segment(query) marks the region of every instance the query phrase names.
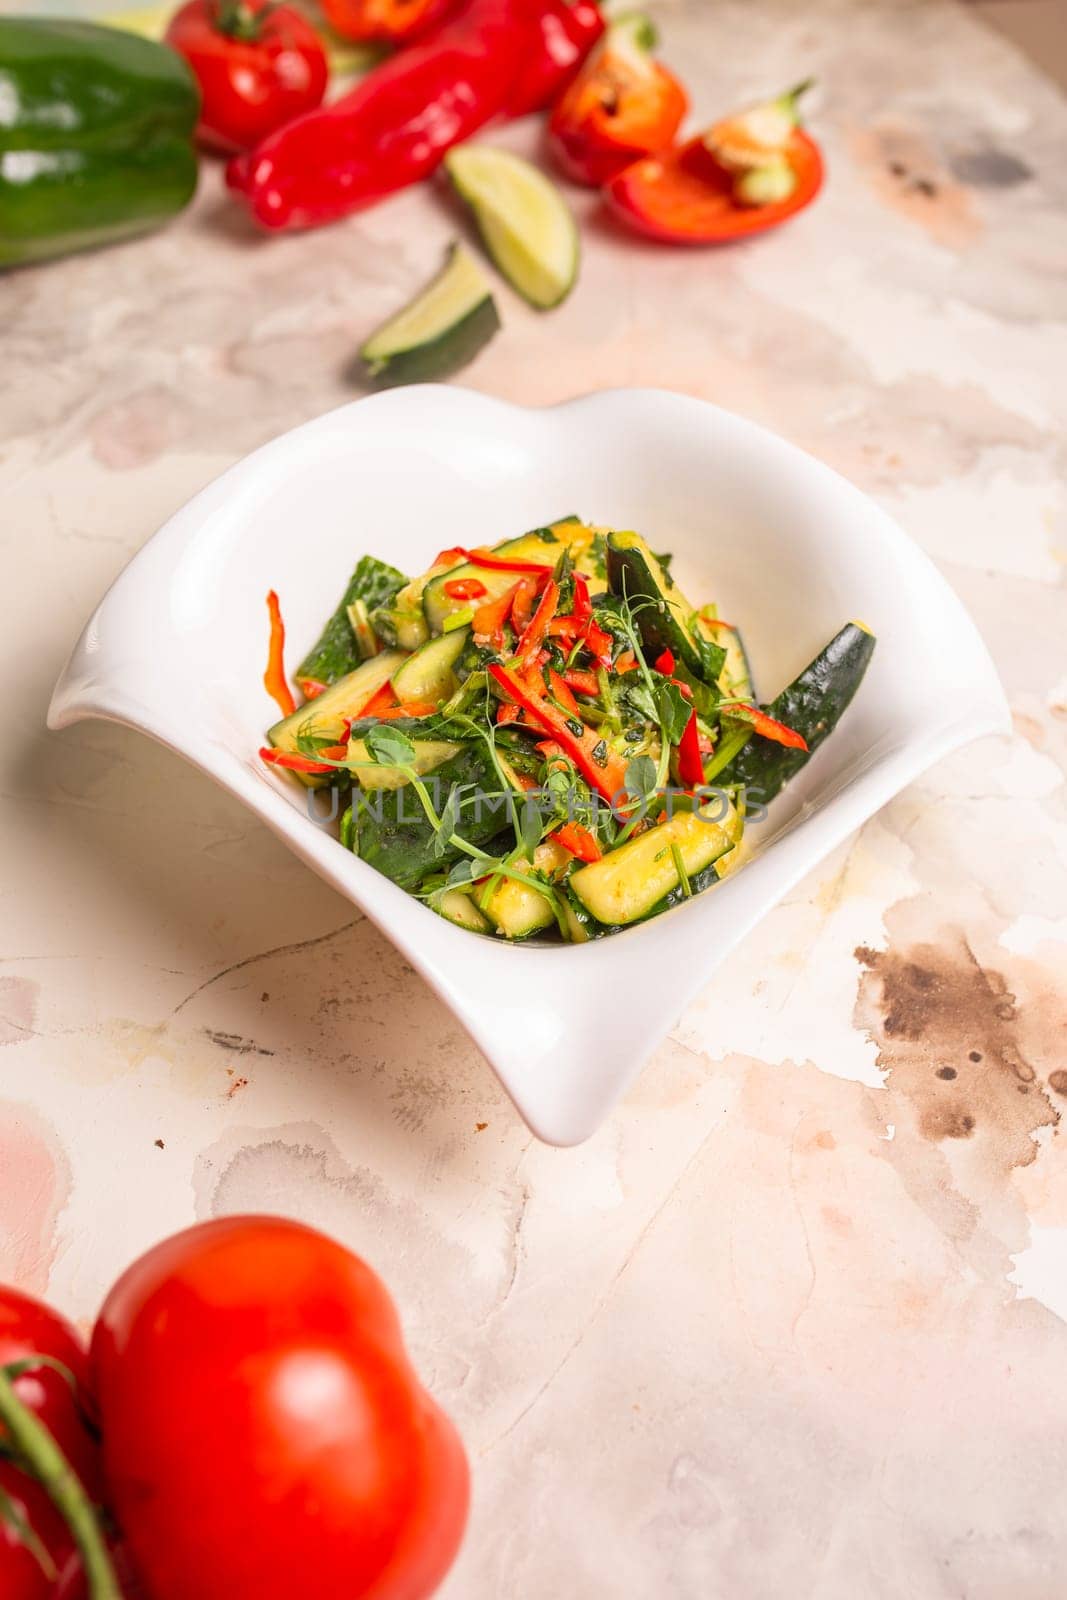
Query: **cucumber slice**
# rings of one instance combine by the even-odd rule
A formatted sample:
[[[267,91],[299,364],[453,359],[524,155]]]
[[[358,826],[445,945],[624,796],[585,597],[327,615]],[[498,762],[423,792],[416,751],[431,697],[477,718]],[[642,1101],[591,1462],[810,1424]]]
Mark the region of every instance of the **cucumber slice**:
[[[609,585],[613,593],[637,602],[649,602],[635,607],[637,627],[649,658],[653,662],[661,651],[668,649],[700,680],[710,685],[715,683],[722,669],[726,653],[723,647],[714,643],[700,630],[696,611],[640,535],[631,531],[609,533],[607,541],[607,569]]]
[[[487,934],[491,932],[490,924],[474,904],[468,894],[461,890],[453,888],[444,890],[432,896],[429,902],[433,909],[455,925],[470,931]]]
[[[460,627],[438,637],[430,639],[410,656],[393,678],[393,687],[398,699],[403,703],[423,701],[438,704],[449,696],[455,689],[455,678],[452,670],[470,635],[470,627]]]
[[[505,278],[532,306],[546,310],[564,301],[576,282],[580,255],[578,231],[572,213],[556,186],[529,162],[505,150],[467,143],[454,148],[445,158],[445,167],[459,195],[470,205],[489,256]]]
[[[600,924],[619,926],[630,924],[649,914],[680,883],[671,846],[677,846],[688,877],[693,879],[734,845],[730,820],[714,821],[721,805],[717,801],[698,812],[684,812],[634,838],[597,861],[574,872],[568,883],[581,903]]]
[[[467,600],[454,598],[445,592],[445,585],[454,580],[478,580],[487,591],[474,603],[481,604],[499,597],[511,589],[522,576],[521,572],[482,567],[474,563],[464,563],[445,570],[426,584],[422,599],[426,622],[432,633],[440,632],[447,615],[470,604]],[[572,516],[546,527],[492,547],[494,556],[553,566],[567,546],[575,556],[591,542],[592,530]]]
[[[350,740],[347,751],[347,759],[352,777],[365,790],[399,789],[411,781],[406,774],[398,768],[371,760],[364,738]],[[459,752],[461,745],[447,741],[415,738],[415,755],[411,766],[420,778],[433,771]]]
[[[434,380],[464,368],[501,327],[489,281],[474,256],[461,242],[453,245],[444,268],[419,296],[371,335],[359,350],[369,377],[380,387]]]
[[[548,897],[526,883],[503,877],[492,889],[481,907],[499,932],[509,939],[522,939],[553,925],[556,920],[554,908]],[[569,864],[569,854],[552,841],[547,841],[534,851],[534,866],[551,876]],[[531,866],[527,860],[515,863],[519,869],[529,872]]]
[[[317,697],[271,727],[267,736],[272,747],[300,754],[300,740],[310,737],[328,744],[337,742],[343,734],[346,723],[358,716],[368,702],[389,680],[406,659],[400,651],[385,651],[368,660],[339,680]],[[312,788],[330,780],[328,776],[296,774]]]

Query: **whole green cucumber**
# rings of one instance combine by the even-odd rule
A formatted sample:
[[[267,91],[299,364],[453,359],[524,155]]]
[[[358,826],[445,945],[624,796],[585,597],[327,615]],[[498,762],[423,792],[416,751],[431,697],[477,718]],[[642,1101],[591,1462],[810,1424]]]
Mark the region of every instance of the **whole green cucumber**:
[[[60,18],[0,17],[0,268],[33,263],[125,238],[160,225],[182,209],[195,192],[198,167],[192,139],[199,110],[199,88],[185,61],[169,48],[121,30]]]

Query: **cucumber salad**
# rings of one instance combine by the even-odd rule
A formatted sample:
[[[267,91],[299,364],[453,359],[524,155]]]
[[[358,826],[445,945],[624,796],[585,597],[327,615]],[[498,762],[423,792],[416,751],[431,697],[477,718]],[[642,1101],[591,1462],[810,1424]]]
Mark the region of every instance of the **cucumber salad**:
[[[671,577],[669,554],[657,554],[639,533],[589,525],[573,515],[489,548],[445,550],[415,579],[370,556],[360,559],[341,601],[294,676],[304,701],[297,707],[283,667],[284,631],[276,595],[270,594],[271,642],[265,684],[283,711],[260,754],[264,761],[329,797],[308,796],[310,814],[335,818],[341,844],[450,921],[474,932],[516,940],[538,935],[582,943],[647,919],[711,887],[738,863],[743,832],[833,730],[860,685],[876,643],[866,626],[849,621],[774,701],[758,704],[741,631],[710,604],[694,607]]]

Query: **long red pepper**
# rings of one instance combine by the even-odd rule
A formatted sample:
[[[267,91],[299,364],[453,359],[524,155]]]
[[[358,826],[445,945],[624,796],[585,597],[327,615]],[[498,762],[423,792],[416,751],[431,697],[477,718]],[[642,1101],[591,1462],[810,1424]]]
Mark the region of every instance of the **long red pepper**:
[[[580,723],[581,732],[576,734],[570,721],[544,698],[528,691],[513,673],[495,663],[488,666],[489,673],[510,698],[536,723],[547,732],[579,770],[590,786],[610,802],[615,802],[625,789],[626,762],[608,750],[605,741],[593,730]]]
[[[227,166],[227,183],[244,200],[258,224],[273,230],[314,227],[343,217],[432,174],[450,147],[468,138],[503,108],[534,37],[535,21],[526,0],[467,0],[460,10],[425,41],[386,60],[336,101],[293,120]]]
[[[539,39],[530,51],[510,94],[505,110],[509,117],[518,117],[548,107],[574,77],[594,44],[605,30],[605,21],[597,5],[591,0],[540,0],[538,21]]]
[[[471,564],[489,569],[550,576],[554,569],[551,565],[504,557],[497,557],[490,551],[482,549],[474,549],[467,552],[467,559]]]
[[[807,742],[801,734],[751,704],[724,702],[721,707],[722,714],[742,721],[750,725],[761,736],[786,747],[807,751]]]
[[[691,712],[677,747],[678,753],[678,773],[682,783],[688,787],[694,787],[704,784],[704,770],[699,745],[696,711]]]
[[[267,666],[263,680],[265,688],[278,705],[284,717],[290,715],[296,710],[295,700],[286,678],[284,667],[284,653],[285,631],[277,593],[272,589],[266,598],[270,619],[270,637]]]
[[[559,598],[559,587],[551,578],[546,584],[536,610],[518,642],[516,650],[516,656],[520,667],[525,668],[533,663],[545,637]]]

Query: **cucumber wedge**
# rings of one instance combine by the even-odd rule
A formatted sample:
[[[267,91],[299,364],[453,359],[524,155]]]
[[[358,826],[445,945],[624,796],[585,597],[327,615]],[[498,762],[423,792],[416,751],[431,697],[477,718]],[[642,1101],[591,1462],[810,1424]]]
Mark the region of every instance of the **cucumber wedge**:
[[[473,903],[469,895],[461,890],[453,888],[441,891],[430,898],[429,903],[431,907],[447,920],[460,927],[473,932],[487,933],[491,931],[489,923]]]
[[[461,627],[441,636],[430,639],[416,650],[396,673],[393,679],[393,688],[401,703],[426,702],[437,704],[448,697],[455,688],[453,666],[465,647],[470,633],[469,627]]]
[[[445,167],[457,192],[471,208],[489,257],[507,280],[532,306],[546,310],[562,302],[576,283],[580,254],[578,233],[572,213],[555,185],[530,163],[507,151],[468,143],[454,148],[445,159]]]
[[[301,754],[301,740],[310,737],[329,745],[340,739],[347,723],[358,716],[365,706],[403,664],[406,657],[399,651],[384,651],[368,660],[339,680],[314,699],[268,729],[268,739],[274,748]],[[297,773],[297,777],[311,787],[322,786],[330,777]]]
[[[445,267],[416,299],[372,334],[359,350],[369,378],[379,387],[434,380],[465,367],[500,328],[500,320],[489,282],[474,255],[460,243],[452,245]]]
[[[609,533],[607,541],[607,574],[611,591],[635,603],[637,626],[644,644],[655,655],[667,648],[701,681],[710,685],[716,683],[726,658],[726,650],[700,630],[696,611],[640,535],[631,531]]]
[[[718,822],[720,808],[715,802],[699,812],[684,812],[654,827],[573,874],[568,884],[582,906],[600,923],[615,926],[628,925],[650,914],[665,897],[681,886],[671,846],[676,846],[689,879],[695,878],[735,844],[728,818]]]

